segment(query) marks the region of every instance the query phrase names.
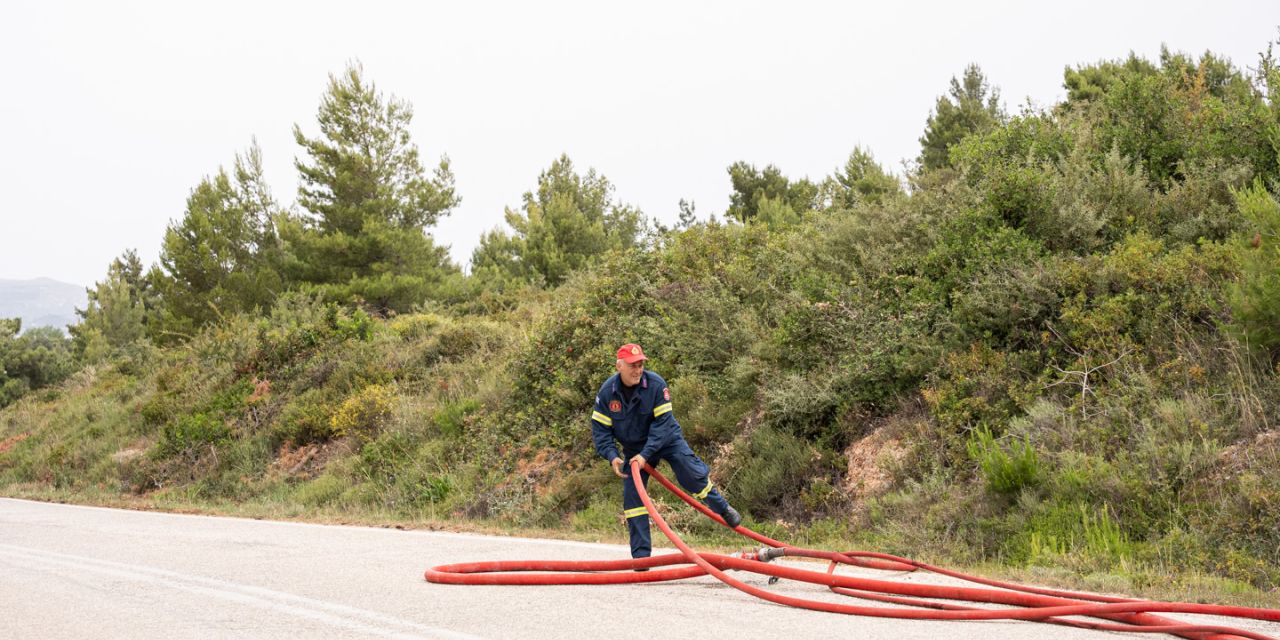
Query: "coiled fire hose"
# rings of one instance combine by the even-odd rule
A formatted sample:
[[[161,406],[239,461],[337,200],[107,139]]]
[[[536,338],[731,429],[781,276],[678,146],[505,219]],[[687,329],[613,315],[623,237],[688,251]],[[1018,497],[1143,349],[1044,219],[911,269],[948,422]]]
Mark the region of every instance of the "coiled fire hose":
[[[696,552],[672,530],[653,503],[639,477],[641,467],[634,461],[630,468],[637,490],[653,521],[681,552],[637,559],[590,561],[493,561],[442,565],[426,569],[425,578],[431,583],[487,585],[622,584],[677,580],[709,574],[728,585],[769,602],[812,610],[863,616],[927,620],[1028,620],[1106,631],[1174,634],[1192,640],[1277,640],[1255,632],[1214,625],[1184,623],[1152,613],[1202,614],[1280,622],[1280,610],[1192,603],[1148,601],[1042,588],[982,578],[887,554],[858,551],[841,553],[793,547],[738,525],[734,531],[766,546],[759,549],[730,555]],[[919,608],[880,607],[829,602],[782,595],[742,582],[724,573],[731,569],[827,586],[831,591],[858,598]],[[840,564],[895,571],[923,570],[995,588],[981,588],[904,583],[834,574]],[[725,521],[645,463],[644,470],[688,504],[724,526]],[[825,573],[769,563],[782,556],[822,559],[830,562]],[[937,602],[920,598],[1014,606],[1019,608],[991,609]],[[692,565],[645,572],[632,571],[672,565]],[[1110,621],[1097,622],[1064,617],[1083,616]]]

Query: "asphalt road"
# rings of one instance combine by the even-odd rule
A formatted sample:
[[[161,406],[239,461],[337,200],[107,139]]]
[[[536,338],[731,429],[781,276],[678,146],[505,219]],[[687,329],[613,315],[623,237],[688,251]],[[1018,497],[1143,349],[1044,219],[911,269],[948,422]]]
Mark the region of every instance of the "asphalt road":
[[[0,498],[0,638],[564,638],[569,637],[650,638],[909,639],[965,638],[982,639],[1112,638],[1125,636],[1028,622],[931,622],[851,617],[791,609],[757,600],[706,577],[678,582],[640,585],[515,587],[434,585],[423,581],[423,570],[430,565],[488,559],[594,559],[627,557],[623,546],[546,540],[182,515],[51,504]],[[769,588],[806,597],[838,598],[815,586],[784,581]],[[1230,622],[1280,637],[1280,624]],[[913,574],[894,579],[943,582],[947,580]],[[765,586],[765,576],[736,574],[752,584]]]

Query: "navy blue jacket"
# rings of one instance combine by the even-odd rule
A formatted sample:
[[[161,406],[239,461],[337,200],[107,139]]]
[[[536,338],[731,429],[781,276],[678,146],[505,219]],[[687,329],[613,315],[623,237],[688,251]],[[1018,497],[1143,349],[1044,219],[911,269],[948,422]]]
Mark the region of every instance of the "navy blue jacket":
[[[617,373],[604,382],[597,395],[591,419],[593,438],[598,454],[608,461],[620,457],[614,443],[615,438],[628,451],[637,451],[647,459],[652,459],[657,452],[684,436],[672,410],[671,395],[666,383],[658,374],[645,370],[629,403],[623,398],[621,378]]]

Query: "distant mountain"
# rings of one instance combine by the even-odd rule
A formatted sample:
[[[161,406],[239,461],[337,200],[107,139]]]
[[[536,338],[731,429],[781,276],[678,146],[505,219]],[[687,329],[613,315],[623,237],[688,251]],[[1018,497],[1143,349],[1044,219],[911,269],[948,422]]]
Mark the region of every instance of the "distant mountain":
[[[0,279],[0,318],[21,317],[23,330],[39,326],[53,326],[65,331],[66,326],[76,322],[75,308],[85,308],[87,304],[86,287],[58,281],[46,277],[27,280],[16,280]]]

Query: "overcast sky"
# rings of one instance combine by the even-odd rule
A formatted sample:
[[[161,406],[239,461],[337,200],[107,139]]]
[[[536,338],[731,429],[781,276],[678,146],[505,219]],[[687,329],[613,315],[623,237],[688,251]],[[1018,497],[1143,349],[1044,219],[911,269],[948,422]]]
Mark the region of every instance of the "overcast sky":
[[[736,160],[778,165],[787,176],[820,179],[841,165],[855,145],[862,144],[893,170],[918,153],[918,138],[936,98],[969,61],[979,63],[1013,111],[1028,100],[1045,106],[1061,99],[1063,67],[1138,53],[1153,59],[1161,46],[1197,54],[1209,49],[1250,68],[1280,26],[1280,2],[877,2],[412,2],[4,2],[0,10],[0,278],[48,277],[85,285],[102,278],[109,260],[132,247],[148,262],[155,261],[166,224],[182,215],[189,190],[257,138],[276,200],[290,206],[296,194],[294,124],[315,135],[315,114],[329,75],[357,58],[379,89],[414,105],[413,137],[428,165],[444,153],[451,158],[462,203],[433,233],[464,266],[483,231],[502,224],[503,208],[514,207],[558,153],[567,153],[581,170],[593,167],[614,182],[617,198],[664,222],[675,220],[679,198],[694,200],[701,218],[727,209],[729,186],[726,168]]]

